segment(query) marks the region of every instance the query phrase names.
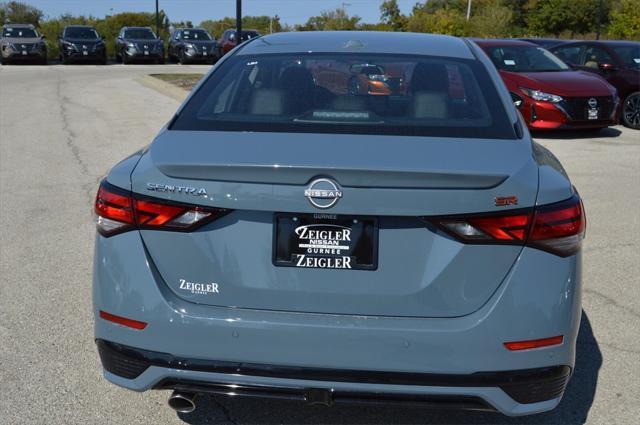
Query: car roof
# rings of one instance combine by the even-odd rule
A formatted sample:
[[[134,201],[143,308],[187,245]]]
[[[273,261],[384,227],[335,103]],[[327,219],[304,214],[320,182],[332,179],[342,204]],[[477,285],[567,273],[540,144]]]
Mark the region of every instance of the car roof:
[[[516,39],[480,39],[474,38],[470,39],[477,44],[482,47],[508,46],[529,46],[540,47],[536,44],[528,41]]]
[[[85,25],[68,25],[64,27],[66,28],[64,29],[71,28],[87,28],[91,29],[95,28],[93,26]]]
[[[561,46],[564,47],[568,45],[577,44],[590,43],[590,44],[614,46],[640,46],[640,42],[636,41],[626,40],[574,40],[569,43],[566,43]]]
[[[314,31],[310,32],[286,32],[272,34],[260,37],[248,43],[237,52],[238,55],[272,53],[289,53],[312,52],[335,53],[341,52],[350,53],[385,53],[442,56],[469,59],[475,58],[469,47],[463,39],[445,35],[393,32],[359,31]]]
[[[3,27],[22,28],[36,29],[35,28],[35,26],[31,24],[30,24],[10,23],[8,24],[4,24]]]
[[[123,29],[147,29],[151,30],[152,28],[148,26],[124,26]]]

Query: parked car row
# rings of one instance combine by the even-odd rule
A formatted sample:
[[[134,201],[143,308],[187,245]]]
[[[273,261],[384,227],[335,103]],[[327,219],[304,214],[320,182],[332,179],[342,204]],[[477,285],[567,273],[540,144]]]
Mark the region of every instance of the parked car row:
[[[171,34],[166,50],[164,42],[150,27],[126,27],[121,29],[115,41],[115,62],[126,64],[137,62],[164,63],[166,53],[170,62],[189,63],[214,63],[237,45],[236,29],[226,30],[219,42],[205,30],[200,28],[178,28]],[[105,38],[98,33],[94,27],[79,25],[66,26],[58,38],[59,61],[64,64],[86,62],[106,64],[108,60]],[[47,64],[46,37],[39,34],[36,28],[29,24],[7,24],[2,27],[2,36],[0,40],[1,58],[2,64],[26,61]],[[242,42],[261,35],[256,30],[243,30],[242,35]]]
[[[502,40],[474,40],[490,58],[499,72],[530,129],[537,130],[562,129],[568,128],[597,129],[613,125],[620,121],[626,126],[635,129],[640,129],[640,43],[628,41],[577,41],[552,43],[550,39]]]

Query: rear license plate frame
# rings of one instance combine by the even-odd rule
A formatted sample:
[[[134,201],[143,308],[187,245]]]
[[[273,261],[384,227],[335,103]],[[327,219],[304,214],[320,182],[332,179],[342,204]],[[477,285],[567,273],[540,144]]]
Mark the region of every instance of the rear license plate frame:
[[[370,216],[340,215],[321,213],[306,213],[302,214],[288,213],[276,213],[273,220],[272,253],[272,262],[274,266],[282,267],[307,268],[331,270],[362,270],[375,271],[378,267],[378,253],[379,223],[377,217]],[[309,237],[309,230],[318,230],[333,231],[334,238],[331,233],[327,238],[314,239]],[[327,251],[329,253],[318,253],[317,250]],[[348,234],[344,233],[338,234],[342,231],[349,230]],[[307,230],[295,231],[303,227]],[[300,255],[305,255],[301,260]]]

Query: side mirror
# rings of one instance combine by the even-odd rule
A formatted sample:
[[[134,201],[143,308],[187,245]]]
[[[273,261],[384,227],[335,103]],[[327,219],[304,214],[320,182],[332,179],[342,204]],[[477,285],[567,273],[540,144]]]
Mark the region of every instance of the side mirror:
[[[47,37],[45,35],[41,35],[40,39],[41,38],[43,40],[45,40]]]
[[[520,109],[523,105],[523,98],[518,95],[512,92],[510,92],[511,97],[513,102],[516,107],[516,108]]]
[[[617,70],[617,67],[614,65],[610,63],[600,63],[598,66],[600,70],[605,71],[613,71]]]
[[[105,41],[105,37],[103,35],[102,37],[101,35],[100,40]]]

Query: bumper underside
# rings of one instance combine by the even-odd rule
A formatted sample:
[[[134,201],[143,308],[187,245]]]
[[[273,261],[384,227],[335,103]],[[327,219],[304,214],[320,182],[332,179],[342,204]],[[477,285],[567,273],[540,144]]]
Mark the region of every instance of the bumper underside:
[[[560,366],[514,371],[482,372],[465,375],[356,370],[343,370],[180,358],[168,354],[139,349],[102,340],[96,340],[106,378],[117,384],[139,391],[150,389],[170,389],[188,392],[276,398],[298,400],[313,404],[331,405],[335,403],[403,403],[476,410],[499,410],[509,414],[527,414],[552,407],[559,402],[571,373],[569,366]]]

